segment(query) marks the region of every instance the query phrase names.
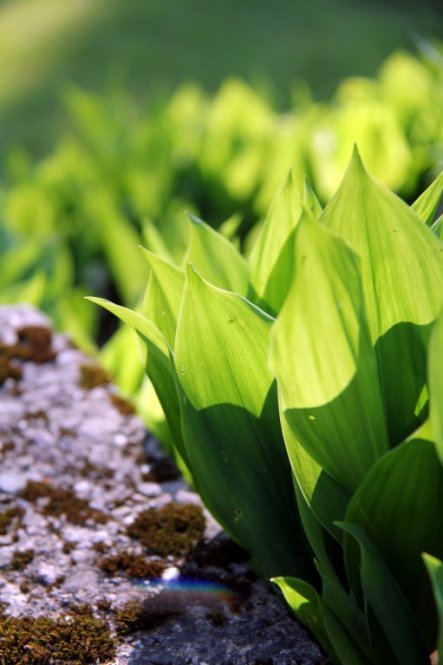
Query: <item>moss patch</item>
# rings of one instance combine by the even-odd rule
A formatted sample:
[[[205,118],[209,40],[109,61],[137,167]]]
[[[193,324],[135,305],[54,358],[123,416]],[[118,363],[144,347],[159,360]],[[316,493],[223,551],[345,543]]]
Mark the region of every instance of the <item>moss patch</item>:
[[[128,552],[120,552],[116,554],[105,557],[99,560],[98,564],[99,568],[107,574],[112,576],[122,574],[131,579],[152,578],[159,578],[165,569],[166,564],[159,562],[148,561],[145,556],[130,551]]]
[[[128,528],[128,535],[139,540],[150,552],[164,556],[173,555],[178,556],[190,552],[203,538],[205,526],[205,519],[201,508],[194,504],[180,504],[172,502],[161,508],[149,509],[140,513],[135,520]]]
[[[136,409],[132,403],[120,396],[115,393],[110,392],[108,396],[110,401],[113,405],[122,415],[127,416],[133,415],[136,413]]]
[[[26,360],[31,360],[37,363],[45,363],[53,359],[57,355],[52,349],[52,333],[49,329],[42,326],[23,326],[17,330],[18,339],[17,343],[13,349],[14,356]]]
[[[101,511],[91,508],[87,501],[76,496],[72,489],[67,489],[56,487],[47,482],[29,481],[20,493],[21,498],[34,503],[41,498],[46,498],[47,501],[41,510],[43,514],[58,517],[64,515],[69,522],[78,525],[83,525],[88,519],[97,523],[103,523],[107,521],[107,516]]]
[[[0,513],[0,535],[6,535],[9,527],[15,523],[16,528],[19,528],[22,518],[24,514],[24,510],[19,507],[14,507]]]
[[[115,654],[115,643],[110,634],[107,623],[90,615],[80,615],[72,613],[61,619],[52,619],[45,617],[24,617],[20,618],[10,617],[0,614],[0,663],[11,665],[47,665],[51,664],[88,665],[92,663],[101,663],[111,660]]]
[[[52,332],[48,329],[42,326],[24,326],[17,330],[17,343],[12,345],[0,344],[0,384],[8,378],[19,380],[22,376],[22,369],[14,360],[29,360],[38,363],[44,363],[53,359],[56,354],[52,349]]]
[[[108,372],[106,370],[96,363],[86,363],[80,366],[80,378],[79,382],[81,387],[87,390],[93,389],[93,388],[111,383],[112,379]]]
[[[11,348],[0,343],[0,384],[4,382],[7,378],[11,378],[15,380],[19,380],[22,376],[22,371],[20,367],[13,360],[13,353]]]

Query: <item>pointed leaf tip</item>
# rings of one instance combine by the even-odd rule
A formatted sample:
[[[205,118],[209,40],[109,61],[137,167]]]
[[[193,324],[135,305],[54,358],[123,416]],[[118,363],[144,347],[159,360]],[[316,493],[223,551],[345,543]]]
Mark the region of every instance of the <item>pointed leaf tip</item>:
[[[186,212],[188,213],[186,213],[191,223],[201,226],[202,225],[204,225],[204,221],[193,213],[189,211]]]
[[[188,282],[192,281],[196,284],[200,284],[204,281],[202,277],[195,268],[193,264],[194,263],[188,262],[186,265],[186,278]]]
[[[352,168],[356,170],[361,171],[366,174],[366,170],[361,157],[359,149],[357,143],[354,143],[353,148],[352,155],[349,164],[349,168]]]

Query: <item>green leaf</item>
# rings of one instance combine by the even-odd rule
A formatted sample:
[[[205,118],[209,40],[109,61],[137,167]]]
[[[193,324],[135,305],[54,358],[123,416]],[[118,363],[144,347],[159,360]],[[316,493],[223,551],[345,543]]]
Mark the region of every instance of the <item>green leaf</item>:
[[[398,443],[411,433],[421,422],[415,411],[426,381],[426,347],[431,323],[437,318],[443,304],[443,245],[404,202],[368,176],[363,167],[356,150],[343,181],[337,193],[325,209],[320,219],[324,225],[338,233],[360,257],[363,291],[371,338],[376,350],[384,405],[391,444]]]
[[[145,344],[147,351],[145,370],[153,384],[165,415],[174,443],[185,462],[189,466],[182,439],[180,423],[180,408],[170,358],[170,350],[164,336],[154,324],[139,313],[100,298],[87,298],[91,301],[103,307],[115,315],[137,332]]]
[[[317,220],[320,216],[323,210],[323,209],[314,191],[310,186],[306,178],[305,177],[303,185],[303,206],[304,208],[312,219]]]
[[[288,296],[273,329],[270,362],[278,382],[283,414],[289,429],[311,457],[336,481],[351,491],[356,488],[370,467],[388,448],[376,363],[366,323],[357,257],[342,241],[316,223],[306,219],[299,224],[295,245],[295,276]],[[290,458],[298,454],[292,439],[286,440]]]
[[[144,249],[143,251],[151,269],[151,274],[145,294],[143,306],[143,312],[146,317],[153,322],[164,335],[171,349],[174,349],[175,336],[178,314],[181,302],[185,279],[183,270],[157,256],[151,252]]]
[[[206,279],[214,285],[245,296],[248,289],[248,267],[244,259],[232,243],[225,237],[196,217],[190,214],[191,226],[191,238],[184,263],[191,264]]]
[[[366,656],[362,649],[362,645],[355,641],[357,636],[351,633],[346,625],[341,622],[334,611],[328,605],[324,603],[322,608],[323,622],[334,649],[338,656],[338,661],[340,665],[371,665],[371,661]]]
[[[312,519],[319,521],[328,532],[340,542],[342,538],[342,532],[336,527],[335,522],[344,519],[351,493],[322,469],[320,465],[311,457],[300,443],[289,424],[287,416],[282,407],[280,393],[279,398],[279,407],[282,430],[292,469],[294,476],[298,503],[301,516],[307,536],[319,560],[323,563],[324,559],[320,555],[315,543],[312,539],[318,539],[319,535],[310,530],[317,528],[313,526]],[[308,506],[308,514],[311,510],[314,517],[306,516],[299,499],[299,492]]]
[[[433,223],[431,227],[431,230],[433,234],[441,240],[442,238],[443,219],[443,215],[442,213]]]
[[[360,562],[359,567],[365,602],[371,607],[397,658],[399,665],[429,665],[429,659],[412,612],[402,592],[401,588],[391,574],[383,558],[360,525],[348,523],[341,523],[340,527],[358,543],[360,554]],[[385,658],[382,661],[378,659],[373,662],[392,662],[391,658]]]
[[[241,297],[214,287],[200,277],[189,267],[177,331],[175,353],[177,377],[182,393],[182,429],[187,452],[198,488],[210,510],[232,535],[251,552],[265,574],[301,574],[308,578],[314,572],[307,553],[307,546],[297,517],[290,470],[279,424],[275,381],[267,366],[267,356],[272,319]]]
[[[7,288],[2,288],[0,292],[0,304],[21,303],[27,303],[36,307],[41,307],[44,302],[47,289],[47,277],[42,271],[38,271],[30,278],[25,281],[16,283],[11,285]]]
[[[121,325],[119,328],[102,348],[100,352],[100,362],[112,375],[119,387],[126,393],[135,394],[141,386],[144,376],[144,369],[141,360],[141,356],[134,330],[125,325]]]
[[[356,635],[351,636],[349,631],[330,607],[325,603],[323,599],[311,585],[302,580],[291,577],[280,577],[271,579],[280,589],[291,609],[299,620],[310,629],[329,656],[332,662],[338,665],[370,665],[370,661],[365,656],[361,649],[361,645],[357,644],[355,640]]]
[[[335,653],[324,625],[323,604],[321,597],[313,587],[305,581],[292,577],[274,577],[271,581],[279,587],[286,601],[300,622],[309,628],[328,655],[336,665],[342,665]]]
[[[443,558],[443,525],[441,508],[443,504],[443,468],[438,459],[433,442],[421,439],[412,439],[400,445],[380,459],[370,471],[351,499],[345,521],[360,525],[375,546],[414,610],[423,633],[431,644],[436,617],[432,606],[430,584],[420,555],[424,550],[439,558]],[[346,538],[345,543],[346,558],[350,579],[355,581],[359,574],[357,557],[351,541]]]
[[[303,213],[303,205],[294,183],[291,171],[285,183],[276,196],[273,202],[249,257],[251,290],[251,298],[264,309],[275,315],[279,311],[289,288],[292,279],[293,269],[293,233]]]
[[[308,541],[318,562],[324,570],[335,576],[335,572],[331,558],[332,547],[331,546],[331,536],[320,521],[313,509],[307,501],[299,486],[297,479],[294,477],[294,488],[301,522]]]
[[[412,209],[428,227],[432,224],[441,199],[443,194],[443,170],[431,184],[411,206]]]
[[[352,596],[345,591],[336,574],[331,570],[329,566],[325,569],[322,565],[317,565],[322,579],[322,597],[325,607],[323,611],[324,620],[327,631],[335,650],[340,657],[342,663],[365,663],[369,665],[371,648],[364,612],[359,608]],[[324,611],[327,607],[329,612]]]
[[[424,553],[422,556],[431,580],[434,596],[438,611],[439,619],[438,656],[439,654],[440,660],[443,656],[443,562],[440,560],[428,554]]]
[[[144,220],[142,224],[142,233],[144,244],[149,251],[170,263],[173,263],[173,258],[171,252],[170,252],[164,239],[157,227],[149,220]]]
[[[107,193],[96,188],[87,201],[87,209],[97,227],[103,249],[121,297],[126,304],[134,304],[143,291],[147,280],[148,272],[147,266],[138,250],[140,239],[130,222],[121,215]]]
[[[443,353],[443,313],[437,321],[432,332],[429,350],[428,363],[428,370],[430,398],[430,419],[433,432],[435,436],[436,448],[441,462],[443,465],[443,373],[441,360]]]
[[[42,249],[40,243],[31,240],[27,242],[22,242],[5,250],[2,247],[2,267],[0,275],[0,288],[4,289],[10,286],[12,283],[21,281],[25,277],[35,272],[35,268],[41,261],[41,255]]]
[[[238,235],[240,227],[242,223],[243,219],[242,215],[239,213],[234,213],[227,219],[218,227],[218,232],[225,237],[230,241],[235,244],[236,239]]]

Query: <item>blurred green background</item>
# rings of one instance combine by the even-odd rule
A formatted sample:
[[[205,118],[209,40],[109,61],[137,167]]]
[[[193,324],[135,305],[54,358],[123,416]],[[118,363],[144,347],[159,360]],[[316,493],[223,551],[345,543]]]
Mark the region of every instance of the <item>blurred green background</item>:
[[[377,2],[364,0],[274,0],[223,0],[215,3],[204,0],[0,0],[0,138],[3,154],[10,145],[26,145],[36,156],[44,153],[68,124],[60,94],[67,82],[73,82],[87,88],[102,90],[119,82],[140,99],[166,94],[185,80],[196,80],[210,92],[228,75],[241,76],[270,95],[280,109],[288,104],[294,84],[302,79],[308,81],[316,97],[325,98],[331,94],[342,76],[349,75],[372,75],[386,56],[398,47],[413,49],[416,38],[443,37],[443,17],[438,0]]]

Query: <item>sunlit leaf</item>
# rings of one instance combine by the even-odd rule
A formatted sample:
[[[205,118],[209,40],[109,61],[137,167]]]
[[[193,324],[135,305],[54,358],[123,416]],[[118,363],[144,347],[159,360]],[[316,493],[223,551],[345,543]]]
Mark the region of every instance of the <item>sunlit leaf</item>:
[[[426,225],[431,226],[434,220],[435,214],[437,210],[443,194],[443,170],[436,179],[431,184],[412,205],[411,208]]]
[[[148,273],[148,268],[138,249],[140,239],[130,222],[121,215],[106,191],[94,190],[87,201],[87,209],[98,231],[102,248],[107,260],[117,287],[123,300],[127,304],[133,305],[141,294],[146,284]]]
[[[342,532],[335,526],[336,521],[344,519],[351,492],[328,474],[308,453],[302,445],[291,427],[288,419],[281,405],[282,398],[280,393],[279,397],[281,425],[296,485],[302,495],[304,501],[312,512],[312,516],[305,516],[310,523],[304,525],[308,537],[314,550],[322,563],[324,563],[311,539],[310,529],[319,529],[315,524],[317,520],[327,531],[340,542],[342,538]],[[302,521],[305,517],[304,511],[298,500]],[[318,534],[312,534],[314,538],[318,538]]]
[[[441,314],[434,327],[431,338],[428,361],[428,370],[430,397],[430,421],[432,425],[432,430],[435,436],[436,448],[441,462],[443,465],[443,369],[442,365],[443,351],[443,314]]]
[[[252,552],[260,568],[268,574],[302,573],[309,578],[311,566],[297,516],[290,470],[279,424],[275,381],[267,366],[267,356],[271,318],[239,296],[214,287],[200,277],[189,267],[177,331],[174,355],[178,381],[182,392],[182,428],[187,453],[200,490],[208,507],[233,536]]]
[[[300,621],[309,628],[328,654],[334,664],[342,665],[334,651],[326,630],[324,625],[323,608],[324,610],[322,598],[313,587],[305,581],[292,577],[274,577],[272,580],[280,589],[284,596],[286,601],[291,609]]]
[[[241,295],[246,295],[248,288],[248,267],[244,259],[232,243],[225,237],[191,214],[191,238],[186,257],[186,263],[193,265],[196,270],[210,282],[215,285]]]
[[[325,209],[320,219],[321,223],[338,233],[360,257],[363,291],[371,338],[376,350],[384,405],[391,443],[397,443],[411,433],[420,423],[420,417],[415,411],[426,381],[426,346],[431,324],[437,317],[443,304],[443,245],[430,231],[410,208],[392,193],[371,179],[365,171],[356,150],[346,175],[336,195]]]
[[[151,252],[143,250],[151,270],[149,282],[145,294],[143,306],[143,312],[146,317],[153,322],[164,335],[171,349],[174,347],[177,320],[184,284],[184,271],[172,264],[160,258]]]
[[[161,233],[151,220],[143,220],[142,229],[143,244],[153,253],[168,262],[173,264],[173,258]]]
[[[356,488],[370,467],[388,448],[376,363],[366,323],[357,256],[336,237],[316,223],[306,219],[301,222],[296,236],[294,279],[289,294],[272,332],[271,363],[280,390],[282,412],[290,431],[313,459],[340,484],[352,491]],[[286,440],[290,458],[298,454],[291,438]]]
[[[88,298],[92,301],[111,312],[136,331],[146,345],[147,353],[145,370],[153,384],[167,420],[175,445],[187,464],[187,459],[183,444],[180,423],[180,410],[170,358],[171,352],[163,335],[155,325],[141,314],[103,299],[97,298]]]
[[[291,172],[287,180],[275,197],[249,258],[250,270],[250,278],[252,291],[251,295],[255,302],[275,315],[280,309],[291,283],[293,271],[293,233],[303,212],[303,204],[294,184]]]

